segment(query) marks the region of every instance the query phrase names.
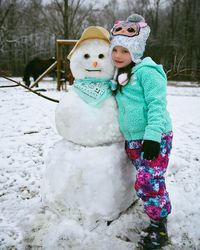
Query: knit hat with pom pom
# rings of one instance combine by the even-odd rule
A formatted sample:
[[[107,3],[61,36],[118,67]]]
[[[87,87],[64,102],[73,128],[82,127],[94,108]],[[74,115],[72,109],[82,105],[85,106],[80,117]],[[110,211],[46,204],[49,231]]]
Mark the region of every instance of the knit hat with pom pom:
[[[131,55],[132,61],[136,64],[140,62],[144,52],[146,44],[146,40],[147,40],[150,33],[150,28],[145,21],[145,19],[141,16],[137,14],[132,14],[132,15],[128,17],[125,21],[116,21],[112,29],[111,30],[111,38],[110,55],[112,52],[114,47],[117,46],[122,46],[128,49]]]

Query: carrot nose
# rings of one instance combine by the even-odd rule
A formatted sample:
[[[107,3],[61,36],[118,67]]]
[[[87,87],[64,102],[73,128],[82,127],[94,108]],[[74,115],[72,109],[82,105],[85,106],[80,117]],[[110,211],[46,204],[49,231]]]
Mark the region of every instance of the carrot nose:
[[[96,68],[98,63],[95,61],[93,63],[92,61],[92,65],[95,69]]]

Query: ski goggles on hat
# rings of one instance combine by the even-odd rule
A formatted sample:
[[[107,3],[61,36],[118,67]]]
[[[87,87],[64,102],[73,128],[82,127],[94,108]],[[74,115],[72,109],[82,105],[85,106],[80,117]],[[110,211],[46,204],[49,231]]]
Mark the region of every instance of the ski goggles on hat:
[[[139,35],[140,29],[140,28],[148,26],[146,25],[148,24],[144,22],[132,23],[128,23],[125,21],[119,21],[115,22],[114,26],[111,31],[111,35],[115,36],[120,35],[126,36],[129,37],[133,37]]]

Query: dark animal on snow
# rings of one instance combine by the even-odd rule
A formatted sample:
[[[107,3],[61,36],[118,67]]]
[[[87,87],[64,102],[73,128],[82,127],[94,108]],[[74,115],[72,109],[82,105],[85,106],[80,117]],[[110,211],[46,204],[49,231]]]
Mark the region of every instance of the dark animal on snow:
[[[72,85],[74,81],[74,77],[73,76],[70,68],[70,64],[69,60],[63,60],[61,63],[61,69],[62,67],[61,74],[61,83],[63,79],[66,84],[67,81],[69,85]]]
[[[25,85],[29,87],[31,82],[30,83],[30,78],[31,76],[34,80],[34,81],[47,69],[57,60],[53,58],[52,58],[45,60],[38,58],[34,58],[33,60],[29,61],[25,68],[24,73],[23,81],[25,82]],[[55,73],[55,70],[54,71]]]

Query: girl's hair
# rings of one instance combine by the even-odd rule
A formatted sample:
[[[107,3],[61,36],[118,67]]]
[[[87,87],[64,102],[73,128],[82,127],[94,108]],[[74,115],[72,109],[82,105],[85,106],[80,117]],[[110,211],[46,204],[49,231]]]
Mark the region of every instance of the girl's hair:
[[[127,73],[128,75],[128,82],[129,82],[133,73],[132,74],[132,69],[135,65],[136,64],[132,61],[130,64],[123,68],[119,68],[118,71],[118,73],[116,79],[117,83],[117,87],[115,91],[114,90],[114,94],[115,96],[118,90],[121,92],[123,86],[119,84],[118,80],[118,76],[123,73]]]

